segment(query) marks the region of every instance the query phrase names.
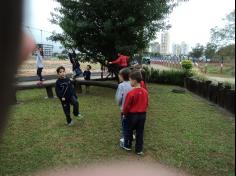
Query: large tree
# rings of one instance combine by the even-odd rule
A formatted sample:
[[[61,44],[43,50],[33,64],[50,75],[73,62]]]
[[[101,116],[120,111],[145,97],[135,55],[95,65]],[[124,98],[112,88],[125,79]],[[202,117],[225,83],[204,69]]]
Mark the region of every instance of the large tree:
[[[214,59],[212,58],[216,55],[217,47],[216,45],[212,43],[208,43],[205,49],[204,53],[207,59]]]
[[[227,15],[225,19],[223,19],[225,22],[225,26],[221,28],[222,27],[216,27],[212,29],[211,30],[211,42],[212,42],[216,44],[220,47],[235,43],[235,9],[234,11]]]
[[[197,45],[193,48],[192,49],[191,53],[190,51],[190,56],[194,58],[198,59],[203,56],[204,52],[204,46],[203,46],[200,44],[195,44]]]
[[[220,48],[217,52],[218,55],[222,57],[227,58],[231,60],[235,60],[235,44],[231,44]]]
[[[114,58],[119,51],[125,54],[132,55],[137,52],[146,48],[151,40],[155,38],[157,32],[169,26],[165,23],[165,19],[174,7],[181,0],[111,0],[57,0],[60,4],[60,6],[52,16],[52,22],[59,25],[64,31],[62,34],[58,34],[54,33],[50,38],[52,40],[59,41],[67,48],[79,50],[83,55],[85,59],[96,61],[104,64],[106,60]]]

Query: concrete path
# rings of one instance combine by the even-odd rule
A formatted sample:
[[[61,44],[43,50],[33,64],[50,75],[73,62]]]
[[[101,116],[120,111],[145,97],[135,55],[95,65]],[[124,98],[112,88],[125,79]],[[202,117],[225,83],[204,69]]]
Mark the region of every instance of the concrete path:
[[[42,172],[35,175],[37,176],[131,176],[129,175],[136,176],[190,176],[190,175],[176,169],[173,169],[165,166],[161,164],[153,163],[149,163],[137,162],[135,163],[134,161],[130,162],[125,161],[121,163],[114,162],[110,162],[109,164],[106,163],[93,166],[87,166],[84,168],[70,168],[60,169],[52,171],[46,172]]]

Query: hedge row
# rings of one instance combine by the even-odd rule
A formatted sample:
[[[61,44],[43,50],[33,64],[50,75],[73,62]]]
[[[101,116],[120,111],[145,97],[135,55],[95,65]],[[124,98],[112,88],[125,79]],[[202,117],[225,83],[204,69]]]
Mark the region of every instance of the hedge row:
[[[150,83],[166,84],[175,85],[184,86],[184,78],[190,75],[183,70],[165,70],[161,71],[153,68],[145,67],[144,66],[143,70],[145,74],[145,80]]]

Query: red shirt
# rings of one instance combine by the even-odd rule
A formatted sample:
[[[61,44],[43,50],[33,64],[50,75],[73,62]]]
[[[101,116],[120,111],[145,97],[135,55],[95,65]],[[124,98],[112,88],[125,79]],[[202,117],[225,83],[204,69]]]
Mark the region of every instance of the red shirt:
[[[128,67],[128,63],[129,57],[127,56],[122,55],[120,56],[119,56],[117,60],[113,61],[112,64],[117,64],[122,67]]]
[[[147,92],[148,90],[144,81],[141,81],[140,86],[146,90]]]
[[[129,113],[142,113],[147,112],[148,104],[148,93],[145,89],[141,88],[135,88],[129,92],[126,97],[123,109],[123,112],[125,115]]]

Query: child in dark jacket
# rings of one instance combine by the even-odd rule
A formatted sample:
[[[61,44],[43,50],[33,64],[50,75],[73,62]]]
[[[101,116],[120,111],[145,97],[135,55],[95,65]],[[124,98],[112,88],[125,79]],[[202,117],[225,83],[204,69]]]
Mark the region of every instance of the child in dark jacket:
[[[132,146],[133,135],[133,131],[136,131],[136,140],[135,151],[138,155],[142,155],[143,153],[143,141],[144,129],[146,118],[146,114],[148,106],[148,93],[145,89],[140,86],[140,84],[142,80],[142,76],[140,71],[135,71],[130,74],[130,78],[131,86],[134,88],[127,95],[125,101],[123,109],[124,118],[126,119],[127,127],[127,131],[125,135],[124,146],[123,148],[126,150],[131,150]]]
[[[66,77],[65,68],[61,66],[57,69],[57,73],[59,77],[56,83],[56,87],[55,89],[56,93],[62,104],[63,109],[66,116],[66,118],[68,126],[72,126],[73,125],[73,121],[70,114],[70,104],[73,105],[73,112],[74,116],[78,117],[82,117],[79,111],[79,103],[75,92],[74,87],[70,79]]]
[[[91,80],[91,71],[89,71],[93,68],[89,65],[87,65],[87,67],[86,71],[84,71],[83,75],[85,80],[87,80],[87,81]],[[86,93],[89,93],[89,87],[91,86],[86,85]]]

